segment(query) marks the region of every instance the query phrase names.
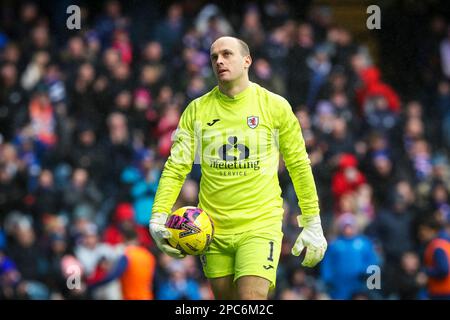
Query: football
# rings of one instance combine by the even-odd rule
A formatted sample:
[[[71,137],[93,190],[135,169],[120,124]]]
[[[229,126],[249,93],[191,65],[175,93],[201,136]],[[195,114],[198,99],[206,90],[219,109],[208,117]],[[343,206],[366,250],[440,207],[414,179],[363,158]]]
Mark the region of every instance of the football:
[[[170,231],[172,233],[172,237],[168,241],[170,245],[189,255],[199,255],[205,252],[209,246],[214,236],[214,225],[208,214],[203,210],[197,207],[186,206],[176,210],[169,216],[165,225]]]

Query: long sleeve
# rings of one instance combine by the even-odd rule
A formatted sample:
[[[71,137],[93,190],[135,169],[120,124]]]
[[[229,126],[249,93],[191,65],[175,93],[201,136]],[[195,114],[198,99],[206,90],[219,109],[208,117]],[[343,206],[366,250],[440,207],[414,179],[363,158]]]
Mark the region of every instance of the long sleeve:
[[[449,271],[448,259],[447,258],[446,254],[443,249],[437,248],[433,254],[433,259],[435,266],[431,268],[427,268],[426,270],[426,274],[431,277],[438,279],[440,279],[444,278],[448,275]]]
[[[159,183],[155,198],[154,204],[151,213],[160,212],[170,213],[175,202],[179,194],[186,177],[191,170],[194,159],[195,150],[194,143],[194,102],[186,108],[181,117],[178,127],[174,136],[174,140],[169,157],[165,164]]]
[[[298,120],[293,112],[291,107],[286,100],[280,99],[278,122],[279,134],[279,141],[280,151],[283,156],[287,169],[292,180],[295,191],[298,198],[300,207],[303,215],[318,215],[320,211],[319,207],[317,191],[308,155],[306,149],[304,140]]]
[[[111,272],[104,276],[103,278],[92,281],[89,285],[90,290],[96,289],[96,288],[112,281],[121,277],[126,270],[128,266],[128,259],[124,254],[118,261],[116,265]]]

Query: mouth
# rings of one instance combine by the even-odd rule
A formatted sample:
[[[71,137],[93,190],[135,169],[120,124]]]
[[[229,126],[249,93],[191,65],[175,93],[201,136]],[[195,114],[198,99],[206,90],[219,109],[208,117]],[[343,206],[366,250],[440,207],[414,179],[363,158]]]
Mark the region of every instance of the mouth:
[[[219,71],[218,69],[218,74],[221,75],[225,73],[225,72],[229,72],[228,71],[227,69],[220,69]]]

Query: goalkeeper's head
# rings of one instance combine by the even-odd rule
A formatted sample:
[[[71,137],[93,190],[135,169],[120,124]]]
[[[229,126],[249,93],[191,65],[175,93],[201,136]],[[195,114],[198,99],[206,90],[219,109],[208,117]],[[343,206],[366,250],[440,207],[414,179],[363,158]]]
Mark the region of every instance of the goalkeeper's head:
[[[210,56],[213,70],[219,82],[223,84],[230,84],[235,82],[239,82],[243,80],[248,80],[248,71],[252,61],[248,45],[243,41],[237,38],[227,36],[218,38],[211,46],[210,51]]]

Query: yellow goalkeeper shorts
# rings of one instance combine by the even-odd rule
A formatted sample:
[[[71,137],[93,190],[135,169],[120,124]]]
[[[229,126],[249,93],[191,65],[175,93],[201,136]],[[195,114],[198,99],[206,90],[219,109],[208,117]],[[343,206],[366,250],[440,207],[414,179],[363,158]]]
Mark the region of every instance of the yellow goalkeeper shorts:
[[[222,235],[216,234],[207,252],[200,257],[202,264],[204,273],[207,278],[215,278],[234,275],[234,283],[242,276],[258,276],[266,279],[271,282],[270,288],[273,289],[276,283],[276,273],[280,255],[283,235],[280,227],[275,229],[273,225],[266,229],[259,229],[237,234],[230,234]]]

